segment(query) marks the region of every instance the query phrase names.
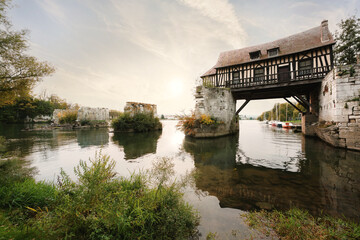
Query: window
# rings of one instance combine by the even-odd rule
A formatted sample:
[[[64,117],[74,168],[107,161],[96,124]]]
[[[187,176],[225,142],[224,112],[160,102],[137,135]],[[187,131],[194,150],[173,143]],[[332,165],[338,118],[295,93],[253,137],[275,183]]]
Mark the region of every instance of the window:
[[[299,75],[308,75],[312,73],[312,59],[306,59],[304,60],[300,60],[299,63]]]
[[[258,68],[254,69],[254,81],[263,81],[264,79],[265,74],[264,73],[264,68]]]
[[[232,73],[233,79],[233,83],[238,83],[240,79],[240,72],[239,71],[235,71]]]
[[[272,48],[274,49],[269,49],[268,52],[268,57],[270,57],[277,56],[279,51],[279,48]]]
[[[261,55],[261,53],[259,49],[258,51],[252,52],[249,53],[250,57],[250,59],[259,59]]]

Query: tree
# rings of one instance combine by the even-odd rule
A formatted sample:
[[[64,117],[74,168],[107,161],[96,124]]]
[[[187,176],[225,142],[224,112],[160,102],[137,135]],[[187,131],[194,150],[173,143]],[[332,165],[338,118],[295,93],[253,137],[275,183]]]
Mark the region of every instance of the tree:
[[[26,52],[29,48],[26,38],[28,31],[24,30],[17,31],[12,29],[12,25],[6,16],[6,12],[10,7],[11,0],[0,0],[0,96],[1,94],[0,102],[0,106],[13,103],[17,97],[28,97],[35,84],[39,82],[41,78],[49,75],[54,72],[54,68],[47,63],[38,61],[35,57],[27,55]]]
[[[340,32],[336,31],[335,38],[337,42],[335,48],[335,57],[336,63],[342,65],[355,64],[357,60],[356,57],[360,52],[360,18],[355,18],[357,17],[353,16],[349,18],[341,21],[338,25],[340,28]]]

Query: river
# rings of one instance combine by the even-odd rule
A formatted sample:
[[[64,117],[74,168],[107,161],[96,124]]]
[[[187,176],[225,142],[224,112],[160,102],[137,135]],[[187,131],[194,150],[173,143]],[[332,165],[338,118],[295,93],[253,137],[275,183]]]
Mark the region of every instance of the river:
[[[62,130],[44,131],[19,131],[25,126],[15,125],[0,125],[0,134],[8,139],[7,150],[28,160],[38,169],[36,179],[54,181],[62,168],[73,177],[73,169],[81,159],[86,160],[94,157],[96,152],[110,155],[116,162],[116,171],[122,176],[129,176],[132,172],[150,168],[154,160],[161,157],[170,157],[175,165],[176,177],[195,170],[197,174],[195,185],[186,189],[185,197],[201,214],[201,224],[198,228],[204,239],[209,231],[216,232],[221,239],[243,238],[255,234],[245,223],[241,214],[252,209],[279,209],[284,210],[294,207],[305,209],[315,215],[323,213],[335,216],[344,216],[360,221],[360,153],[331,147],[316,138],[306,138],[298,133],[269,126],[257,121],[240,120],[240,134],[213,139],[196,139],[186,138],[183,133],[176,129],[176,121],[163,120],[163,132],[137,133],[109,133],[108,129],[98,129],[66,131]]]

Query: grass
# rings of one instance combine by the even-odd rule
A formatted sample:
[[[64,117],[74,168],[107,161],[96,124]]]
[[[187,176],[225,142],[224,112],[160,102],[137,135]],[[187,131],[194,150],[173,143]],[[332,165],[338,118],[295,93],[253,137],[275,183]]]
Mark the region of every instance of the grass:
[[[295,208],[284,212],[276,211],[269,212],[262,210],[245,214],[246,220],[249,226],[259,230],[265,234],[270,236],[273,231],[282,239],[287,240],[299,239],[303,240],[324,239],[360,239],[360,225],[349,220],[325,216],[315,217],[311,215],[306,211]]]
[[[0,168],[1,172],[0,209],[0,239],[187,239],[196,234],[196,228],[199,223],[198,213],[182,199],[181,184],[171,180],[174,171],[172,161],[165,158],[157,160],[154,164],[153,170],[132,175],[128,178],[118,177],[114,169],[116,163],[107,156],[100,153],[88,162],[82,160],[75,169],[76,181],[73,180],[62,170],[56,185],[44,182],[35,182],[32,176],[33,171],[27,167],[21,166],[24,162],[12,160],[1,160]]]
[[[120,116],[114,119],[111,124],[115,131],[127,131],[142,132],[146,132],[154,130],[158,130],[162,129],[162,125],[159,119],[152,114],[141,113],[137,113],[133,115],[129,113],[121,113]]]

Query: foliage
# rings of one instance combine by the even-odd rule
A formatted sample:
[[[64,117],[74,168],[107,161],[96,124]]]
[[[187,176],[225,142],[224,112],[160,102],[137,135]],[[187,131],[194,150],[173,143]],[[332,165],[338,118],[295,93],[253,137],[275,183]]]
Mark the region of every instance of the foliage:
[[[203,114],[201,115],[199,120],[200,124],[209,125],[215,124],[216,120],[212,118],[212,117],[208,115]]]
[[[19,122],[23,122],[26,117],[33,118],[40,115],[52,115],[53,110],[55,109],[51,102],[47,100],[42,100],[37,98],[27,97],[23,97],[21,98],[16,98],[13,103],[0,107],[0,121],[10,123]]]
[[[100,154],[89,165],[82,160],[75,170],[78,181],[74,183],[63,171],[59,182],[60,186],[59,201],[53,214],[45,214],[40,224],[51,227],[53,231],[50,236],[54,237],[82,239],[169,239],[177,238],[184,239],[192,235],[197,224],[198,220],[191,207],[183,202],[182,195],[175,185],[168,186],[164,184],[154,189],[149,188],[147,182],[150,177],[143,174],[133,174],[129,179],[121,178],[115,178],[116,174],[114,170],[115,162],[108,157]],[[167,178],[167,169],[165,175],[162,179]]]
[[[263,210],[255,212],[252,212],[245,214],[246,220],[250,226],[260,230],[267,234],[271,234],[269,230],[273,230],[282,239],[349,239],[359,239],[360,235],[360,225],[349,220],[345,220],[338,218],[330,217],[326,216],[314,217],[306,211],[294,208],[285,212],[277,211],[267,212]]]
[[[39,62],[35,57],[27,55],[26,52],[28,50],[27,35],[27,31],[23,30],[17,31],[12,29],[12,25],[8,19],[6,13],[10,6],[11,2],[10,0],[0,0],[0,57],[1,61],[0,76],[0,91],[1,95],[0,102],[0,106],[1,106],[13,103],[17,97],[29,97],[32,89],[41,79],[41,78],[49,75],[54,72],[54,68],[45,62]]]
[[[187,115],[179,116],[179,121],[176,127],[181,130],[187,135],[191,136],[195,134],[195,130],[196,128],[200,128],[202,126],[216,126],[220,124],[224,124],[224,122],[220,121],[213,117],[205,114],[201,114],[200,118],[196,118],[195,114],[193,112],[191,115]]]
[[[59,118],[59,123],[62,124],[72,124],[76,122],[77,118],[78,111],[76,110],[64,110],[66,111],[59,112],[57,117]]]
[[[269,111],[263,112],[257,119],[261,121],[268,120],[291,121],[298,120],[300,112],[291,105],[292,104],[286,103],[278,104],[280,103],[278,103],[274,105],[274,107]],[[298,103],[295,106],[303,111],[305,111],[304,107]]]
[[[56,186],[43,182],[37,183],[27,174],[19,179],[15,177],[10,177],[11,181],[6,182],[8,187],[7,192],[11,197],[0,198],[2,210],[0,210],[0,235],[8,239],[144,239],[188,239],[196,233],[196,226],[200,223],[197,213],[182,199],[181,186],[178,182],[171,182],[174,164],[168,159],[159,159],[154,165],[152,171],[134,174],[129,178],[116,178],[115,162],[101,152],[88,162],[81,161],[74,171],[78,180],[74,181],[62,170]],[[14,171],[8,171],[7,177],[16,174]],[[15,201],[9,201],[12,197]]]
[[[108,124],[106,120],[90,120],[84,119],[80,121],[80,125],[83,126],[85,126],[96,127],[100,125],[103,126]]]
[[[337,64],[343,65],[354,64],[356,63],[356,55],[360,53],[360,18],[354,17],[356,16],[352,16],[347,19],[341,21],[338,25],[340,29],[340,32],[336,31],[335,38],[337,42],[334,51],[335,53],[335,57]]]
[[[159,119],[152,114],[142,113],[138,113],[131,115],[130,113],[124,112],[126,113],[121,113],[119,117],[113,120],[111,124],[115,131],[126,131],[145,132],[153,130],[157,130],[162,128],[162,125]]]
[[[110,109],[109,114],[110,119],[114,119],[120,116],[121,114],[121,112],[116,110],[111,110]]]

